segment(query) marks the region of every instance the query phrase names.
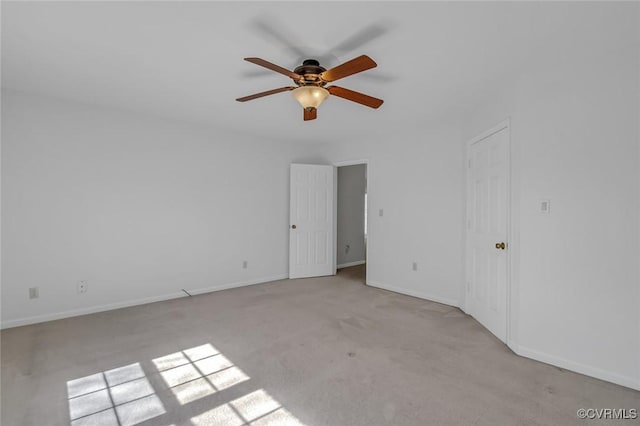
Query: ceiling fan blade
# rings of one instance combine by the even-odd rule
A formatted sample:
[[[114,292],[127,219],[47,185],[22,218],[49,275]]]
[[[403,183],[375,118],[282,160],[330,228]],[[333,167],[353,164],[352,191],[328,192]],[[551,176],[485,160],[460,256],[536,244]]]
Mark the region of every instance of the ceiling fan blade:
[[[253,57],[243,59],[247,61],[274,71],[285,75],[293,79],[297,80],[301,78],[301,76],[295,73],[284,68],[262,59]]]
[[[355,50],[377,38],[383,35],[389,30],[389,23],[377,22],[379,23],[374,23],[360,29],[335,46],[329,51],[338,56]]]
[[[360,56],[335,67],[321,73],[320,76],[325,82],[330,82],[367,70],[376,67],[377,65],[372,59],[365,55]]]
[[[306,121],[313,120],[317,118],[317,109],[315,108],[305,108],[303,109],[304,113],[304,121]]]
[[[239,98],[235,99],[240,102],[244,102],[262,97],[278,93],[295,89],[295,87],[291,86],[287,86],[289,87],[284,87],[267,91],[258,93],[251,95]]]
[[[384,101],[364,94],[347,89],[337,86],[331,86],[326,88],[330,93],[332,95],[336,96],[376,109],[382,105]]]
[[[299,46],[293,43],[300,40],[300,37],[288,30],[289,26],[276,15],[269,14],[257,17],[252,22],[251,28],[257,31],[262,39],[280,44],[284,49],[291,53],[291,56],[296,56],[302,58],[306,58],[307,53]]]

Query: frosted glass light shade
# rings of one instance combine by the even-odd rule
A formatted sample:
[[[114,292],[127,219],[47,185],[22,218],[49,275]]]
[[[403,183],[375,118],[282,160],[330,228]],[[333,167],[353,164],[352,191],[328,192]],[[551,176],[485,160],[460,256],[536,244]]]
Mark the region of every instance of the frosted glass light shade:
[[[293,90],[292,93],[293,97],[301,104],[303,108],[316,108],[329,96],[329,92],[325,89],[321,87],[315,86],[302,86]]]

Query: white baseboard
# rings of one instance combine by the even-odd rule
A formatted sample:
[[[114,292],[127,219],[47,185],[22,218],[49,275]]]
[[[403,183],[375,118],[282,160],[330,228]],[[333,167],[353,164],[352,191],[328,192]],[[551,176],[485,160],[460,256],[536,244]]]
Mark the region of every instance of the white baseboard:
[[[157,302],[183,297],[187,297],[185,293],[181,292],[177,292],[164,295],[132,300],[100,305],[54,313],[3,321],[0,328],[3,329],[45,322],[95,313],[123,308]]]
[[[613,372],[562,358],[529,348],[518,345],[515,351],[518,355],[556,366],[568,370],[620,385],[640,391],[640,380],[624,376]]]
[[[640,390],[640,378],[635,379],[595,367],[562,358],[529,348],[521,346],[516,340],[509,340],[506,344],[515,354],[574,372],[637,390]],[[403,294],[433,301],[453,306],[459,307],[455,300],[448,299],[413,291],[408,291],[402,288],[387,285],[375,282],[368,281],[367,285],[384,289]]]
[[[361,265],[366,263],[365,259],[361,261],[358,261],[345,263],[337,265],[337,269],[341,269],[343,268]]]
[[[552,355],[519,345],[515,342],[510,342],[509,346],[516,354],[575,372],[640,391],[640,380],[628,377],[615,373]],[[163,301],[187,296],[182,291],[169,294],[78,309],[5,321],[1,324],[0,328],[4,329],[90,314],[128,307]],[[287,273],[273,276],[231,283],[218,286],[189,290],[190,294],[195,295],[275,281],[288,278]],[[368,280],[367,285],[456,307],[458,307],[458,301],[451,299],[388,285]],[[339,265],[338,267],[356,266],[365,262],[354,262],[354,264]]]
[[[198,295],[218,291],[235,288],[259,284],[286,279],[288,279],[288,274],[281,274],[273,276],[258,278],[250,280],[236,282],[222,285],[190,290],[188,290],[191,295]]]
[[[459,302],[456,300],[443,297],[431,294],[409,290],[399,287],[389,285],[373,281],[368,280],[366,284],[370,286],[394,292],[435,302],[455,307],[459,307]]]
[[[151,303],[184,297],[188,297],[183,291],[163,295],[112,303],[48,314],[28,317],[4,321],[0,324],[0,329],[4,329],[50,321],[95,313]],[[287,274],[282,274],[274,276],[254,279],[216,286],[192,290],[188,290],[191,295],[196,295],[257,284],[289,278]]]

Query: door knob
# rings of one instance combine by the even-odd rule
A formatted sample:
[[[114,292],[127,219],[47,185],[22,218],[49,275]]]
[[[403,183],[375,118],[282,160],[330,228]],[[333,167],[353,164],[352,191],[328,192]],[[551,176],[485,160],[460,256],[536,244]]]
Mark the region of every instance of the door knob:
[[[292,229],[296,229],[297,228],[295,224],[291,226]]]
[[[506,248],[506,244],[504,242],[500,242],[495,244],[495,248],[498,249],[504,250]]]

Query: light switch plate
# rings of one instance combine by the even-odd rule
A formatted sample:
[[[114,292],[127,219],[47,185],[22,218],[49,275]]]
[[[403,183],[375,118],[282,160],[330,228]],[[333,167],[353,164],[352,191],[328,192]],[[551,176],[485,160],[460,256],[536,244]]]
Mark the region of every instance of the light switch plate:
[[[35,299],[39,297],[39,288],[37,287],[32,287],[30,288],[29,289],[29,299]]]

